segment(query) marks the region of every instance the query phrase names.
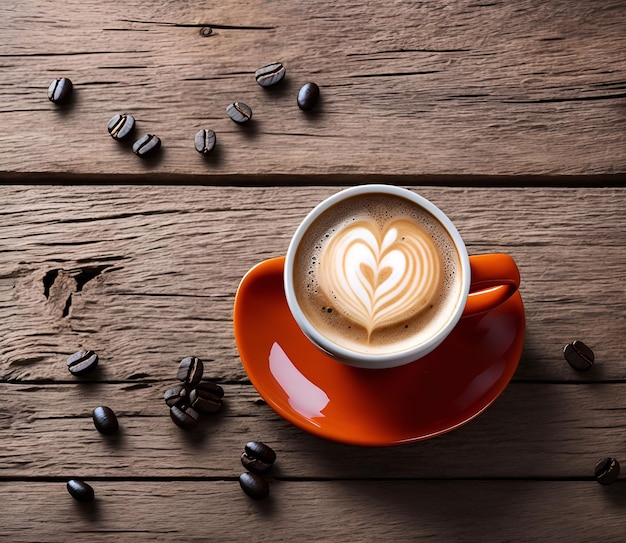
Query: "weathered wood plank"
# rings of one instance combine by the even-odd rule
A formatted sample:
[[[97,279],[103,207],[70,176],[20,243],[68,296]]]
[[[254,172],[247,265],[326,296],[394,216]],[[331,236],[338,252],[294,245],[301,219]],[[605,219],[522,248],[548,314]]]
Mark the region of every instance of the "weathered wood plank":
[[[595,541],[621,542],[626,525],[623,483],[606,488],[592,482],[459,481],[271,481],[271,496],[263,502],[254,502],[244,495],[236,481],[148,481],[93,481],[97,499],[86,507],[73,501],[66,491],[64,482],[5,482],[0,485],[0,499],[3,504],[3,524],[0,536],[14,543],[37,541],[110,541],[111,536],[123,541],[306,541],[409,541],[502,542],[567,541],[573,543]]]
[[[624,414],[626,410],[626,384],[541,384],[513,383],[487,411],[457,430],[427,441],[391,448],[361,448],[330,442],[308,434],[283,420],[261,401],[251,385],[225,384],[225,407],[216,417],[205,416],[200,426],[192,432],[181,431],[170,419],[162,394],[174,380],[142,385],[122,384],[94,384],[0,385],[0,478],[67,477],[79,472],[83,477],[114,477],[128,479],[143,477],[189,478],[194,477],[236,478],[243,470],[240,459],[245,443],[251,440],[261,440],[271,445],[279,456],[272,473],[275,477],[317,479],[493,478],[592,479],[595,463],[605,456],[622,457]],[[120,424],[119,435],[106,437],[95,431],[90,412],[98,405],[108,405],[117,413]]]
[[[525,0],[482,3],[460,0],[439,4],[406,2],[393,5],[346,1],[308,2],[305,8],[288,0],[253,2],[175,2],[68,0],[61,11],[55,2],[3,3],[0,7],[1,62],[3,77],[0,143],[0,175],[9,179],[94,174],[106,181],[137,179],[175,179],[180,175],[203,182],[246,179],[250,183],[266,182],[270,174],[276,182],[291,183],[293,175],[397,175],[420,181],[442,179],[463,185],[468,176],[503,176],[506,182],[518,176],[547,179],[603,177],[607,183],[622,182],[626,169],[624,118],[626,98],[626,3],[622,0],[587,2]],[[139,134],[156,133],[163,141],[163,152],[157,161],[140,161],[127,146],[113,141],[105,131],[110,116],[125,110],[136,115]],[[281,88],[264,90],[254,82],[255,69],[278,58],[285,62],[289,73]],[[321,84],[323,100],[316,115],[303,115],[294,102],[299,86],[312,79]],[[51,79],[68,75],[75,83],[75,98],[69,107],[57,108],[47,100],[46,91]],[[219,134],[216,154],[206,161],[193,150],[193,134],[200,128],[211,127]],[[236,99],[250,104],[255,114],[250,127],[236,127],[225,115],[225,107]],[[213,28],[206,38],[200,32],[204,26]]]
[[[104,363],[98,378],[105,381],[163,379],[173,364],[191,353],[211,361],[212,378],[235,382],[246,378],[237,354],[232,329],[232,307],[237,286],[244,273],[258,261],[283,254],[298,223],[315,203],[339,189],[328,187],[288,188],[144,187],[75,187],[1,187],[0,225],[0,379],[16,381],[68,380],[65,358],[81,347],[97,349]],[[511,253],[520,266],[527,321],[526,349],[516,376],[517,380],[598,381],[626,379],[626,364],[622,355],[622,340],[626,335],[626,299],[624,288],[626,221],[623,212],[625,189],[462,189],[423,187],[416,189],[439,205],[456,223],[472,253],[500,251]],[[563,361],[562,346],[578,337],[595,349],[598,361],[594,369],[579,375]]]

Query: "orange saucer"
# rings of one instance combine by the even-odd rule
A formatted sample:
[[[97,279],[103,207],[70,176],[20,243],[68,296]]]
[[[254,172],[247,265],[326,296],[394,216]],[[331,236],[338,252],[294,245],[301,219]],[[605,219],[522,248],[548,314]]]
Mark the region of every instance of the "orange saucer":
[[[525,327],[524,309],[519,291],[495,309],[485,313],[463,318],[441,346],[421,360],[391,369],[362,369],[343,364],[322,353],[305,338],[290,314],[283,291],[283,271],[284,257],[261,262],[245,275],[236,294],[234,312],[235,338],[244,367],[252,383],[263,398],[278,414],[295,425],[318,436],[353,445],[384,446],[419,441],[447,432],[467,422],[485,410],[505,389],[516,370],[522,351]]]

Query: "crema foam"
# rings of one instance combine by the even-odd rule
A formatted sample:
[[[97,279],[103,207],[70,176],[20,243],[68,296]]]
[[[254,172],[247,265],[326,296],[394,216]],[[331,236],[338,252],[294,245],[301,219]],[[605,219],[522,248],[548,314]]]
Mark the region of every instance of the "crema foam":
[[[424,342],[436,334],[447,322],[453,312],[461,293],[460,263],[453,241],[441,223],[427,211],[416,204],[393,195],[379,194],[364,194],[342,201],[323,213],[308,229],[297,251],[294,268],[294,284],[299,305],[309,321],[329,340],[353,351],[376,354],[402,351]]]

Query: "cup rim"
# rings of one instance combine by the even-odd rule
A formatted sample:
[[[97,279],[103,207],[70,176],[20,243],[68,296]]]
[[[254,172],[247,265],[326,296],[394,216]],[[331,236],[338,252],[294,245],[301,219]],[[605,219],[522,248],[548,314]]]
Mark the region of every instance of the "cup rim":
[[[393,185],[383,184],[365,184],[347,188],[339,191],[320,202],[309,212],[298,226],[290,241],[286,255],[283,278],[286,300],[291,313],[302,332],[319,348],[331,356],[350,365],[367,368],[388,368],[405,364],[417,360],[431,352],[443,342],[461,318],[470,289],[470,264],[467,249],[459,232],[447,215],[431,201],[411,190]],[[410,201],[423,208],[437,219],[447,232],[452,240],[457,252],[461,269],[461,291],[453,310],[446,322],[436,333],[425,341],[402,350],[385,353],[366,353],[353,350],[333,342],[313,326],[301,309],[296,296],[292,278],[297,249],[305,234],[314,221],[323,213],[340,202],[352,197],[364,194],[382,194],[396,196]]]

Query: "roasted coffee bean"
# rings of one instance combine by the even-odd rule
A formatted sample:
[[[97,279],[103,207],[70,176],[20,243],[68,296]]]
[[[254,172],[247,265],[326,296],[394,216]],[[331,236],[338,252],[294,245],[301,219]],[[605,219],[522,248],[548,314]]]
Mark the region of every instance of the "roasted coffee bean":
[[[245,446],[244,452],[241,457],[241,461],[244,467],[250,471],[257,473],[267,473],[271,468],[276,459],[276,454],[269,446],[262,442],[250,441]]]
[[[249,456],[244,452],[241,457],[241,462],[245,469],[251,472],[259,474],[265,474],[269,472],[272,468],[272,464],[267,464],[259,459],[253,458]]]
[[[72,479],[67,482],[67,489],[71,496],[78,501],[86,503],[93,501],[95,496],[93,488],[90,485],[79,479]]]
[[[68,357],[67,362],[68,370],[74,375],[78,376],[83,375],[92,370],[97,366],[99,360],[97,355],[94,351],[88,350],[82,350],[75,353]]]
[[[182,404],[178,406],[176,404],[170,408],[170,416],[173,422],[182,429],[191,430],[197,426],[199,417],[199,413],[187,404]]]
[[[191,390],[190,386],[186,384],[175,386],[165,391],[164,396],[165,401],[167,405],[171,407],[175,405],[180,405],[185,403],[189,405],[189,394]]]
[[[205,381],[197,384],[195,388],[190,392],[189,401],[192,407],[200,413],[210,414],[215,413],[222,407],[222,398],[224,394],[223,389],[218,385],[209,381]]]
[[[263,87],[267,87],[275,84],[281,81],[284,77],[286,73],[284,65],[280,62],[275,62],[258,69],[255,73],[256,82]]]
[[[582,342],[577,340],[567,345],[563,349],[564,356],[568,363],[575,369],[579,371],[585,371],[592,367],[595,358],[592,350]]]
[[[301,87],[298,93],[297,100],[297,104],[301,110],[309,110],[313,108],[317,103],[319,99],[320,94],[320,90],[318,85],[312,82],[308,82]]]
[[[214,395],[221,399],[224,397],[224,392],[223,388],[219,385],[211,381],[203,381],[198,384],[196,388]]]
[[[210,153],[215,146],[216,142],[216,135],[214,131],[209,129],[210,130],[200,129],[196,134],[194,139],[195,149],[200,153],[206,155]]]
[[[256,474],[248,472],[240,474],[239,481],[240,485],[244,492],[253,499],[260,500],[266,498],[269,493],[269,485],[262,477]]]
[[[202,360],[196,357],[186,357],[180,362],[177,374],[177,379],[186,383],[195,384],[199,383],[202,378],[204,368]]]
[[[274,463],[276,459],[276,455],[274,451],[267,445],[263,443],[259,442],[250,442],[245,445],[244,453],[248,458],[258,460],[270,466]]]
[[[132,148],[134,153],[138,156],[142,158],[146,158],[156,153],[160,149],[161,145],[161,141],[159,137],[151,134],[146,134],[139,139],[134,143]]]
[[[93,411],[93,421],[96,428],[99,432],[105,435],[109,435],[117,432],[119,427],[118,419],[111,408],[104,406],[98,406]]]
[[[64,77],[53,80],[48,89],[48,99],[54,103],[60,104],[66,102],[71,94],[73,89],[73,85],[70,79]]]
[[[598,462],[595,467],[595,477],[598,482],[605,485],[611,484],[618,479],[620,471],[620,464],[615,458],[605,457]]]
[[[235,122],[239,124],[242,124],[248,121],[252,118],[252,111],[250,107],[245,104],[241,102],[234,102],[228,106],[226,110],[229,117]]]
[[[112,138],[119,141],[125,139],[133,132],[135,125],[135,120],[133,116],[125,113],[123,114],[118,114],[111,118],[108,124],[108,131]]]

